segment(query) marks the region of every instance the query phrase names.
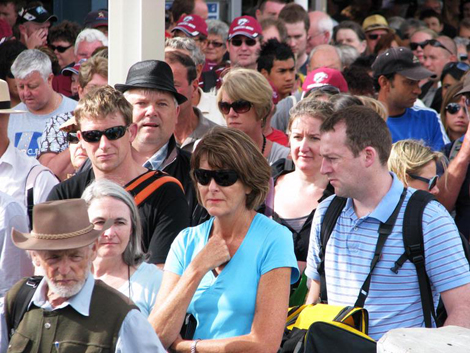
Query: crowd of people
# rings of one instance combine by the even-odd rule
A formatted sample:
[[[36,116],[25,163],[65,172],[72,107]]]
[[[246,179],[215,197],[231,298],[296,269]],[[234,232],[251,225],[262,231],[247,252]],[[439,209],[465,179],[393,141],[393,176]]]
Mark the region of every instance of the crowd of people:
[[[260,0],[252,11],[227,22],[209,18],[206,0],[175,0],[167,14],[163,60],[148,59],[129,66],[125,82],[108,86],[108,10],[91,11],[81,24],[66,20],[60,21],[38,1],[0,0],[0,352],[73,351],[102,350],[120,352],[276,352],[281,345],[289,305],[321,302],[349,307],[361,302],[370,315],[369,336],[376,341],[393,328],[455,325],[470,328],[470,269],[467,251],[470,234],[470,59],[470,1],[427,0],[386,2],[382,7],[372,1],[328,2],[328,13],[304,8],[288,0]],[[422,237],[421,262],[431,288],[430,299],[433,309],[441,300],[448,314],[445,322],[427,317],[417,265],[404,240],[407,205],[419,189],[431,197],[420,216]]]

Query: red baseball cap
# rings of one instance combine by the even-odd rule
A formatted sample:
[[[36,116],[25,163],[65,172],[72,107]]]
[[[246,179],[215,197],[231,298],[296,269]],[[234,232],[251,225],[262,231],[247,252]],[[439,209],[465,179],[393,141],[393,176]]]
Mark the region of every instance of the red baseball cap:
[[[308,74],[302,86],[302,91],[306,92],[314,88],[316,88],[329,85],[338,88],[342,92],[348,92],[348,86],[346,81],[340,71],[330,68],[323,67],[312,71]]]
[[[182,31],[191,37],[195,37],[201,34],[207,37],[208,35],[208,28],[206,22],[200,16],[196,15],[184,15],[180,17],[180,18],[177,24],[171,31],[179,30]]]
[[[262,29],[258,21],[254,18],[250,16],[242,16],[234,19],[231,24],[229,29],[228,36],[229,40],[235,36],[240,35],[246,36],[250,38],[254,39],[262,35]]]

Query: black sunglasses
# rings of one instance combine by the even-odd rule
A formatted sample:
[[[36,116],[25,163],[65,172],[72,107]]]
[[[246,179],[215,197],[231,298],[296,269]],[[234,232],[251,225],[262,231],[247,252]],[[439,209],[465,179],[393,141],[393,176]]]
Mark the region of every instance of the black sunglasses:
[[[70,144],[75,144],[79,142],[79,140],[76,132],[71,132],[67,133],[67,142]]]
[[[127,128],[126,126],[116,126],[107,129],[103,131],[101,130],[96,130],[82,131],[81,134],[86,142],[93,143],[100,141],[102,136],[105,135],[108,140],[117,140],[124,136],[126,132]]]
[[[435,39],[431,39],[424,42],[425,43],[423,48],[428,45],[430,45],[434,47],[442,48],[443,49],[450,53],[452,56],[453,54],[450,50],[437,40]]]
[[[251,47],[252,46],[256,45],[257,41],[255,39],[247,38],[242,39],[240,38],[235,38],[230,41],[232,45],[237,47],[241,46],[244,41],[246,45]]]
[[[367,37],[371,40],[376,40],[382,37],[385,34],[367,34]]]
[[[424,48],[427,43],[427,41],[422,41],[424,42],[410,42],[409,47],[410,45],[410,49],[414,51],[415,50],[419,47],[421,47],[423,50]]]
[[[210,181],[213,179],[219,186],[226,187],[230,186],[236,183],[238,179],[238,175],[236,171],[230,170],[215,170],[195,169],[194,174],[195,178],[199,184],[205,186],[209,185]]]
[[[450,103],[446,106],[445,110],[451,114],[455,114],[459,112],[461,108],[465,108],[458,103],[454,102],[455,103]]]
[[[207,42],[207,46],[211,46],[211,45],[215,48],[219,48],[223,46],[224,44],[225,43],[214,41],[210,41],[209,39]]]
[[[413,179],[418,180],[424,182],[428,184],[428,191],[432,190],[436,185],[439,178],[439,177],[440,176],[436,175],[430,179],[419,176],[414,174],[408,173],[409,176]]]
[[[49,46],[52,51],[53,51],[57,50],[59,53],[63,53],[67,50],[73,46],[72,44],[66,47],[62,46],[55,46],[51,44]]]
[[[251,108],[253,104],[249,102],[244,100],[239,100],[232,103],[231,104],[227,102],[221,101],[218,104],[219,110],[224,114],[229,114],[231,108],[237,113],[239,114],[248,112]]]

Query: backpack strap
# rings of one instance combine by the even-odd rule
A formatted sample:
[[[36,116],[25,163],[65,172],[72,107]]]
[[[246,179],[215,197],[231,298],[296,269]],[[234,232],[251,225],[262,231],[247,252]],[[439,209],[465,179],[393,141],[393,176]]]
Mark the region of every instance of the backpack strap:
[[[34,205],[34,188],[36,180],[40,173],[44,172],[48,172],[52,173],[48,168],[40,164],[37,164],[30,169],[27,176],[26,180],[25,189],[25,203],[27,208],[27,212],[30,224],[30,229],[32,226],[32,212]]]
[[[432,327],[432,323],[431,316],[437,323],[433,302],[432,291],[425,267],[425,259],[423,235],[422,223],[424,210],[429,201],[436,200],[434,196],[428,192],[422,190],[418,190],[413,193],[408,202],[405,212],[403,223],[403,240],[405,251],[395,263],[395,265],[391,270],[396,274],[407,259],[414,264],[416,268],[418,280],[425,326],[429,328]]]
[[[32,276],[26,280],[20,288],[16,296],[13,300],[11,307],[11,311],[7,314],[7,327],[8,331],[9,339],[12,337],[27,311],[32,298],[37,288],[43,277],[44,276]]]
[[[320,276],[320,297],[322,302],[327,302],[326,278],[325,275],[325,258],[326,248],[328,241],[340,215],[346,204],[347,198],[340,197],[334,196],[324,215],[324,217],[321,225],[320,238],[321,242],[320,251],[320,262],[317,268],[317,270]]]
[[[160,171],[150,171],[145,173],[139,177],[130,184],[124,188],[133,195],[137,206],[138,206],[143,202],[151,195],[161,186],[166,183],[171,182],[175,183],[180,186],[184,194],[184,189],[180,181],[173,177],[167,175],[167,174]]]

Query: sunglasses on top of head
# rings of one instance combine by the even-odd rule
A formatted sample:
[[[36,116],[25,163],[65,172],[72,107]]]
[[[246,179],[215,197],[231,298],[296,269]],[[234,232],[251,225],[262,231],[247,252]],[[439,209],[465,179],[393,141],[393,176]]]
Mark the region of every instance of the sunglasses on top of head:
[[[230,170],[215,170],[195,169],[194,174],[195,178],[199,184],[205,186],[209,185],[210,182],[213,178],[217,185],[224,187],[227,187],[235,184],[238,179],[238,175],[236,171]]]
[[[440,176],[436,175],[430,179],[413,174],[409,173],[407,174],[413,179],[418,180],[424,182],[428,184],[428,191],[431,191],[436,185],[439,178],[439,177]]]
[[[53,51],[57,50],[59,53],[63,53],[67,50],[73,46],[72,44],[66,47],[62,46],[55,46],[51,44],[50,43],[49,48]]]
[[[229,114],[230,110],[231,109],[232,109],[238,114],[244,113],[248,112],[251,108],[252,107],[252,103],[245,100],[238,100],[230,104],[230,103],[222,101],[221,100],[218,104],[220,111],[224,114]]]
[[[254,39],[244,37],[243,39],[241,38],[234,38],[230,40],[230,42],[233,46],[237,47],[241,46],[243,42],[248,46],[251,46],[249,47],[256,45],[257,41]]]
[[[437,48],[441,48],[445,50],[451,54],[452,55],[454,54],[446,47],[440,42],[438,40],[434,39],[431,39],[424,42],[423,41],[424,45],[423,50],[425,46],[430,45]]]
[[[127,128],[126,126],[116,126],[103,130],[94,130],[82,131],[81,134],[83,138],[86,142],[91,143],[99,142],[104,134],[108,140],[117,140],[121,138],[125,135]]]

